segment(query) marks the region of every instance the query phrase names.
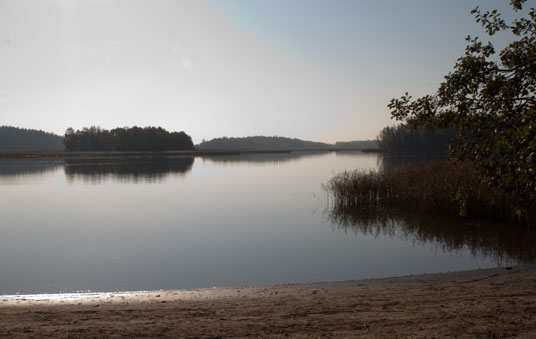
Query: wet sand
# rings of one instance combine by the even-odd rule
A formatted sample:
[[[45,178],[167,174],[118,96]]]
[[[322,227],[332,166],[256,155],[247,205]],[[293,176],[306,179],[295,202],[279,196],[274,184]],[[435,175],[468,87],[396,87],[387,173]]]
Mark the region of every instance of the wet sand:
[[[536,338],[536,265],[526,265],[508,269],[502,268],[451,273],[342,282],[253,287],[137,292],[97,293],[22,296],[0,296],[0,338],[104,338],[108,337],[147,338],[159,337],[222,338],[270,337],[327,338],[389,338],[412,337],[429,338],[436,337],[501,338],[505,337]]]

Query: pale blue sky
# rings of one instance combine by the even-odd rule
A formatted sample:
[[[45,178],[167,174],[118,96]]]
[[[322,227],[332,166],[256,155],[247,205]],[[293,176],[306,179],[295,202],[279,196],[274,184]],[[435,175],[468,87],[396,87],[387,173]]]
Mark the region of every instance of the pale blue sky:
[[[195,142],[221,136],[278,135],[330,142],[346,140],[375,138],[381,128],[392,123],[387,107],[389,100],[408,91],[417,96],[433,92],[463,52],[467,34],[485,36],[469,12],[478,4],[483,8],[508,11],[507,1],[440,0],[376,1],[322,0],[205,0],[201,1],[143,0],[0,0],[0,124],[41,129],[61,134],[70,126],[78,128],[95,124],[103,127],[159,125],[169,130],[183,130],[191,135]]]

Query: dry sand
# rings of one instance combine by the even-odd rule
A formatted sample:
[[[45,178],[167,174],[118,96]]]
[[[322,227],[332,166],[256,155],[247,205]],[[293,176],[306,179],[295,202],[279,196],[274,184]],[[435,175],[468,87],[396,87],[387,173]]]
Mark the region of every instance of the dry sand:
[[[168,337],[215,338],[242,337],[357,338],[444,337],[499,338],[507,337],[536,338],[536,265],[526,265],[509,269],[501,268],[464,272],[344,282],[273,286],[141,292],[98,293],[26,296],[0,296],[0,338],[40,338],[44,337],[67,338],[97,338],[116,337],[139,338]]]

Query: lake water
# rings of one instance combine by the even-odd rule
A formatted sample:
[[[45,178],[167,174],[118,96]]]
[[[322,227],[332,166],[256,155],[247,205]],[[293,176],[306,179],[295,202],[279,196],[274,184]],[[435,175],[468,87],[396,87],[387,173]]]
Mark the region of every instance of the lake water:
[[[0,164],[0,294],[169,289],[276,284],[345,280],[473,269],[535,261],[535,232],[499,227],[485,227],[479,222],[406,214],[342,216],[331,214],[328,195],[321,186],[335,174],[343,170],[379,168],[383,160],[374,154],[330,152],[326,153],[292,152],[288,153],[145,160],[2,160]]]

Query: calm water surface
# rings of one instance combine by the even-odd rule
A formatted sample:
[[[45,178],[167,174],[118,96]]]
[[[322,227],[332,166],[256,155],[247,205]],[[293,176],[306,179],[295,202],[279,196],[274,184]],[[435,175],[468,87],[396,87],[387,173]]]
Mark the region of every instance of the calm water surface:
[[[138,160],[0,161],[0,294],[166,289],[274,284],[345,280],[470,269],[534,261],[535,233],[483,227],[480,223],[399,213],[380,215],[367,212],[350,216],[333,213],[330,209],[328,196],[321,186],[339,171],[357,169],[375,169],[383,164],[377,155],[356,153],[299,153],[259,154],[166,160]]]

